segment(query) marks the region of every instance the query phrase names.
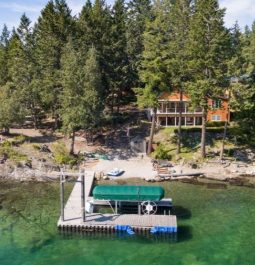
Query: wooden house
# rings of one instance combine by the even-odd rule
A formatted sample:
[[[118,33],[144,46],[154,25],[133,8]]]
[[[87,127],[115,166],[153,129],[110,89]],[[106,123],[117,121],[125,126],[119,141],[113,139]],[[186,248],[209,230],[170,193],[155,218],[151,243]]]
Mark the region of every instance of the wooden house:
[[[159,106],[157,110],[156,118],[157,124],[165,127],[172,126],[178,126],[179,120],[179,114],[181,108],[182,110],[182,126],[202,126],[202,108],[193,108],[190,98],[187,93],[183,93],[183,99],[181,103],[180,98],[180,92],[174,92],[172,93],[163,93],[159,99]],[[215,99],[208,99],[209,110],[207,116],[207,121],[213,121],[217,122],[229,120],[228,110],[229,106],[228,99],[228,95],[224,95]]]

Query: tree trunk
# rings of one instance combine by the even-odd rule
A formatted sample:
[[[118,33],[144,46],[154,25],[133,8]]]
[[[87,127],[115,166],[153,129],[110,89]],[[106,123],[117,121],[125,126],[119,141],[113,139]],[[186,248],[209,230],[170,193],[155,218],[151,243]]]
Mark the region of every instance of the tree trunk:
[[[74,150],[75,136],[75,130],[73,130],[71,137],[71,142],[70,151],[70,155],[73,155],[74,154]]]
[[[10,134],[10,128],[8,127],[4,127],[3,130],[3,134],[8,135]]]
[[[226,120],[224,126],[224,130],[222,142],[220,155],[220,159],[221,161],[223,160],[225,145],[226,136],[227,132],[228,120]]]
[[[119,114],[120,106],[120,101],[121,95],[119,94],[117,98],[117,103],[116,101],[117,107],[117,114]]]
[[[202,124],[201,141],[201,157],[204,158],[206,157],[206,125],[207,117],[207,113],[204,107],[203,109],[202,120]]]
[[[37,130],[38,128],[38,122],[37,115],[35,114],[33,114],[33,119],[34,129]]]
[[[183,92],[181,88],[180,90],[180,106],[179,115],[178,130],[178,137],[177,148],[176,153],[179,154],[180,154],[181,150],[181,146],[182,134],[182,112],[183,96]]]
[[[30,107],[33,119],[33,121],[34,129],[37,130],[38,128],[38,119],[36,111],[35,104],[33,103],[33,99],[31,103],[30,102]]]
[[[228,106],[226,120],[224,126],[224,130],[222,142],[220,155],[220,159],[221,161],[223,160],[225,145],[226,136],[227,134],[228,122],[230,115],[230,109],[229,102],[230,104],[230,99],[231,93],[228,98]]]
[[[156,121],[156,116],[157,108],[153,108],[152,121],[151,125],[150,134],[148,146],[147,152],[148,156],[152,151],[152,146],[154,134]]]
[[[59,116],[60,115],[56,114],[54,116],[54,128],[55,130],[59,128]]]

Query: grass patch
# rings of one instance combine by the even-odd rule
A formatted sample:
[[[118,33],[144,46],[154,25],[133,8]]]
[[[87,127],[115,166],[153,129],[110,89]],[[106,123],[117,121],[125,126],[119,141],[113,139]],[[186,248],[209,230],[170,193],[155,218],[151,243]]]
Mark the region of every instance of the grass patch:
[[[35,150],[39,151],[40,149],[40,145],[38,144],[32,144],[32,148]]]
[[[17,162],[27,161],[28,159],[27,155],[24,154],[14,149],[10,142],[6,141],[0,145],[0,156],[4,156],[12,161]]]
[[[152,154],[153,157],[157,159],[168,160],[170,160],[172,157],[170,153],[169,154],[170,150],[167,149],[163,144],[159,144],[156,149]]]

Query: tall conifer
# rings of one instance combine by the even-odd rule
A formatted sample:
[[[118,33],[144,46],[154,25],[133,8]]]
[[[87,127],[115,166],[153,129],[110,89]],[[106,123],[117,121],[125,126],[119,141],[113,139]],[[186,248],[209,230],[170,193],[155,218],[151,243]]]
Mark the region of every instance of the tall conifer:
[[[171,27],[171,35],[169,40],[168,51],[169,56],[168,65],[168,71],[171,78],[171,84],[173,88],[179,92],[180,97],[179,108],[178,131],[177,154],[179,154],[181,150],[181,135],[182,117],[182,113],[184,108],[183,99],[183,95],[185,84],[189,79],[190,74],[188,70],[188,51],[187,51],[190,20],[191,14],[191,0],[176,0],[172,6],[171,11],[169,15],[169,23]]]
[[[134,90],[137,92],[138,106],[143,107],[152,108],[152,120],[149,141],[147,153],[151,153],[156,121],[156,113],[158,105],[158,101],[161,94],[164,91],[170,90],[170,83],[167,71],[167,63],[168,56],[167,47],[170,31],[167,18],[170,11],[169,1],[157,1],[153,9],[154,20],[147,22],[145,32],[143,37],[144,47],[139,75],[140,79],[145,86]]]
[[[61,94],[62,89],[60,77],[61,64],[60,61],[63,48],[67,42],[68,35],[72,35],[73,25],[73,19],[71,15],[71,11],[67,5],[65,0],[51,0],[42,11],[38,21],[36,32],[37,47],[36,51],[37,55],[37,61],[40,67],[41,86],[43,87],[42,96],[45,108],[52,111],[55,119],[55,127],[58,126],[59,115],[60,99],[59,95]]]
[[[94,127],[100,118],[102,108],[101,99],[102,101],[101,89],[102,91],[101,75],[98,64],[96,52],[94,48],[91,48],[88,53],[86,62],[80,52],[76,49],[72,40],[70,39],[65,49],[62,59],[62,70],[61,75],[63,90],[61,97],[61,116],[63,123],[63,128],[66,133],[71,134],[71,140],[70,154],[74,153],[75,132],[79,129],[84,129],[86,130]]]
[[[144,49],[143,40],[143,35],[146,26],[146,22],[152,20],[152,13],[151,11],[152,5],[150,0],[132,0],[128,2],[128,6],[127,17],[128,15],[127,24],[127,28],[126,32],[127,38],[127,49],[132,77],[131,84],[132,87],[135,87],[139,85],[139,79],[138,72],[141,65],[142,53]]]
[[[111,47],[112,51],[111,66],[112,70],[111,81],[111,88],[110,99],[112,108],[116,104],[118,109],[117,110],[118,112],[119,108],[120,102],[124,95],[124,91],[129,91],[130,87],[130,73],[128,57],[127,50],[126,27],[127,19],[127,15],[124,0],[116,0],[116,1],[112,9],[112,31],[111,33],[112,37],[111,41],[112,43]]]
[[[224,91],[219,88],[226,86],[227,76],[227,68],[226,61],[228,57],[229,41],[228,33],[224,25],[224,16],[225,10],[219,8],[218,0],[195,0],[194,13],[191,19],[189,37],[189,52],[190,58],[189,65],[189,69],[192,76],[192,81],[189,85],[188,88],[194,105],[202,108],[202,122],[201,145],[201,155],[204,159],[206,155],[206,127],[208,108],[209,110],[208,99],[217,96]]]

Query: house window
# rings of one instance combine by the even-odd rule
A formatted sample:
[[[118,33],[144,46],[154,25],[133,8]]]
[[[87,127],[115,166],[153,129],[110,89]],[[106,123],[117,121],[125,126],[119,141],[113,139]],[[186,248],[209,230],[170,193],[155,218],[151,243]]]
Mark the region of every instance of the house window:
[[[219,115],[212,115],[212,121],[221,121],[221,116]]]
[[[217,99],[215,100],[213,100],[212,103],[212,108],[215,109],[220,109],[221,107],[221,100]]]

